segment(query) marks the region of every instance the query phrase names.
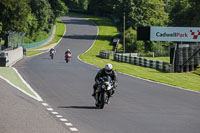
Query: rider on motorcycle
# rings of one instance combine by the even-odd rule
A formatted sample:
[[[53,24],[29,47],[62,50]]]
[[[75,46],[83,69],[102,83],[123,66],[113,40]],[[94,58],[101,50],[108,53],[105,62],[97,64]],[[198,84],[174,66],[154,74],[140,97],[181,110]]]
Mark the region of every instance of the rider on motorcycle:
[[[95,94],[98,84],[101,82],[99,81],[100,79],[101,78],[105,76],[110,76],[113,83],[113,86],[111,95],[113,95],[116,87],[117,87],[117,82],[118,84],[117,79],[117,75],[115,71],[114,72],[112,64],[106,64],[105,68],[102,69],[98,71],[98,72],[95,78],[95,84],[93,86],[94,91],[93,92],[92,96],[95,96],[96,92]]]
[[[57,53],[56,52],[56,50],[52,47],[50,50],[50,55],[53,54]]]
[[[70,49],[66,49],[68,50],[65,52],[65,55],[70,54],[71,54],[71,53]]]

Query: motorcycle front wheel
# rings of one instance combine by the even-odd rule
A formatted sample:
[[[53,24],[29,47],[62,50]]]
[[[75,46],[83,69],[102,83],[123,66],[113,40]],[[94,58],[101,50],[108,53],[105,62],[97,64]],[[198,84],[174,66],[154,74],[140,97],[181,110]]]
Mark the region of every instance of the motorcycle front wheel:
[[[105,92],[102,92],[98,94],[97,99],[98,100],[96,104],[96,107],[100,109],[103,109],[105,104]]]

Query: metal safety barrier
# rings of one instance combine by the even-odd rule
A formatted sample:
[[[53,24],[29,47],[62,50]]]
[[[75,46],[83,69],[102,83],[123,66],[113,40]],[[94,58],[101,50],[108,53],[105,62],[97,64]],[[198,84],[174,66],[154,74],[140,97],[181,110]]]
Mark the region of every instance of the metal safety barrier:
[[[151,60],[140,57],[137,57],[129,56],[121,54],[115,53],[114,55],[114,59],[115,61],[127,63],[140,66],[145,67],[156,69],[164,72],[170,72],[171,68],[171,67],[170,63],[166,62],[160,61]]]

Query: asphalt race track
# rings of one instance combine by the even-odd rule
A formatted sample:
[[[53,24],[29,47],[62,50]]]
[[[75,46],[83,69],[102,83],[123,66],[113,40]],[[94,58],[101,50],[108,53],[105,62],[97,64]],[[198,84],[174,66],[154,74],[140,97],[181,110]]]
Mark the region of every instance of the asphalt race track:
[[[97,27],[91,22],[80,18],[72,17],[63,17],[62,20],[66,25],[66,33],[62,40],[56,48],[57,53],[53,60],[50,60],[49,53],[45,53],[38,56],[28,58],[21,61],[13,66],[19,71],[22,76],[42,98],[56,110],[66,118],[71,121],[76,128],[78,128],[80,133],[200,133],[200,94],[183,90],[176,88],[154,83],[128,76],[118,73],[119,84],[116,93],[112,98],[110,104],[105,106],[103,110],[96,109],[92,95],[92,87],[94,83],[94,78],[99,68],[83,63],[76,57],[85,52],[93,43],[96,37],[97,31]],[[69,47],[72,52],[72,60],[67,64],[64,59],[64,53]]]

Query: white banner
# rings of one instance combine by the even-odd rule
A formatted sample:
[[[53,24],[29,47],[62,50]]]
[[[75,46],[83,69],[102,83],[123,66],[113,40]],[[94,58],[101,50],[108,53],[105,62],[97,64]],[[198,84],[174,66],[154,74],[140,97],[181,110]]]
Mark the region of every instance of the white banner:
[[[200,27],[190,27],[192,28],[188,27],[151,27],[150,32],[150,40],[153,41],[168,41],[185,42],[200,42]]]

